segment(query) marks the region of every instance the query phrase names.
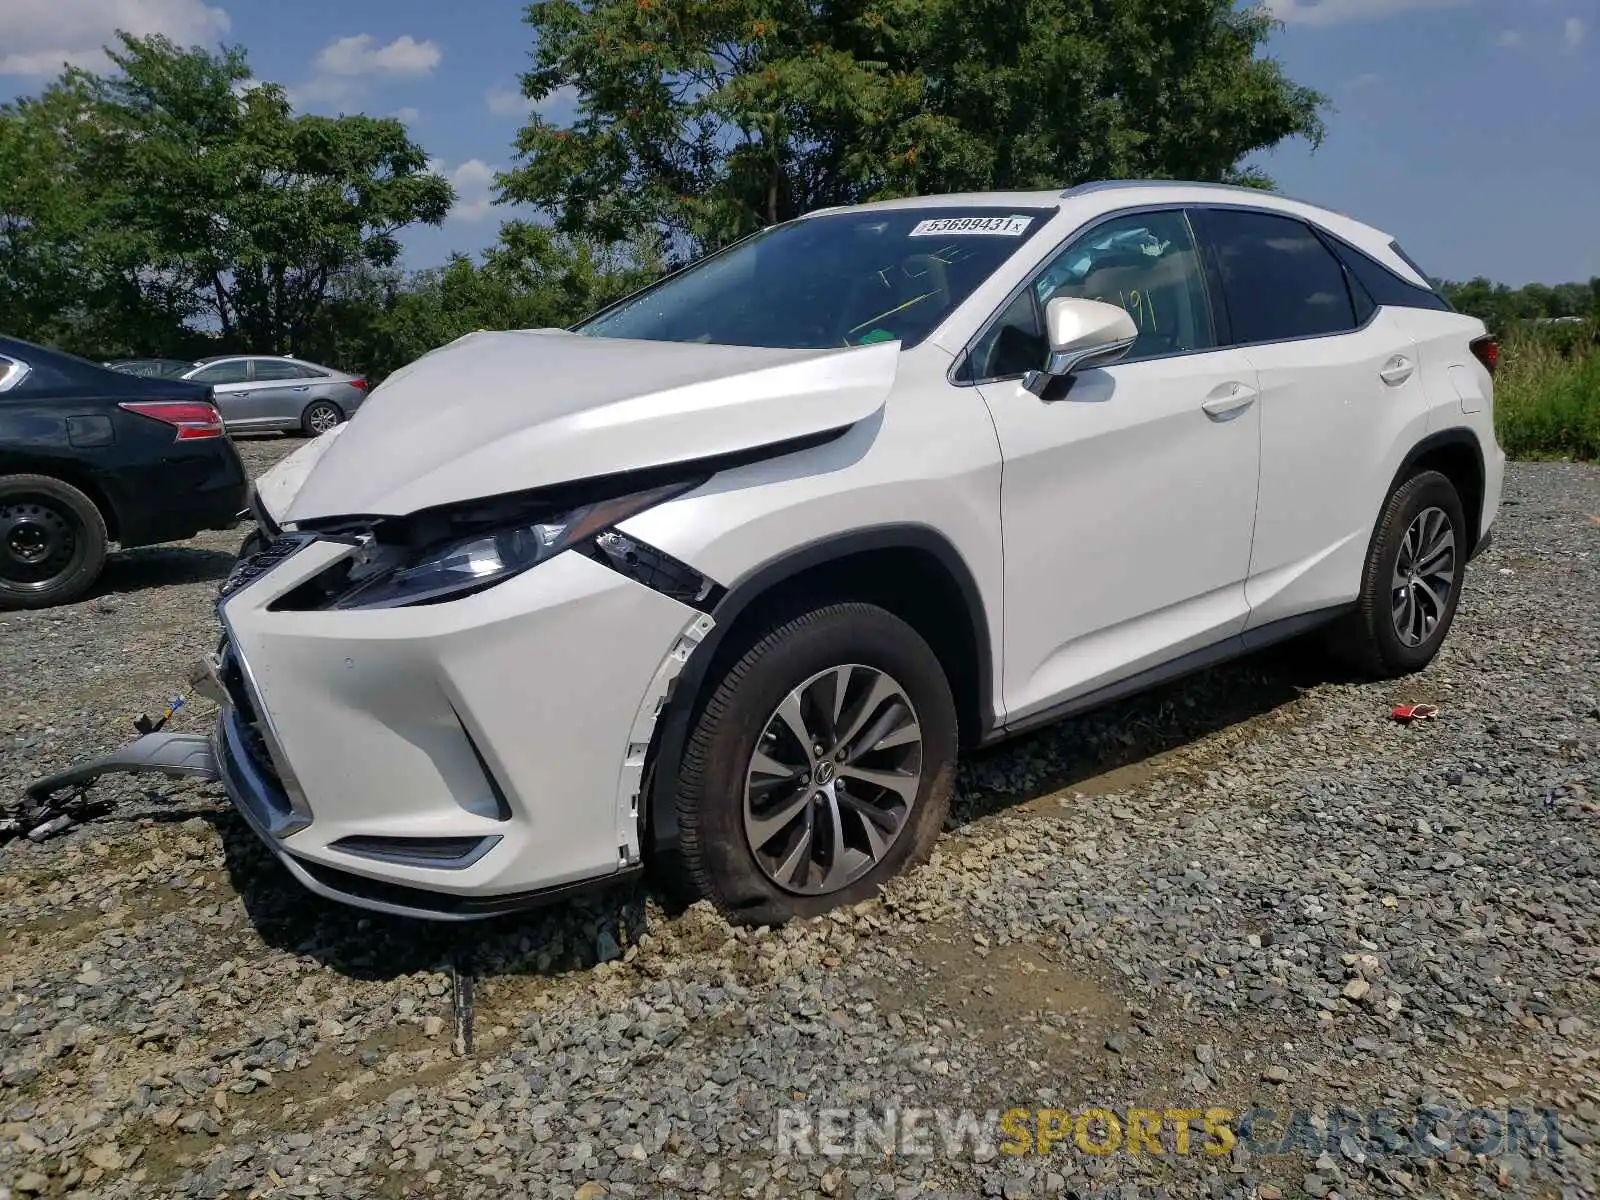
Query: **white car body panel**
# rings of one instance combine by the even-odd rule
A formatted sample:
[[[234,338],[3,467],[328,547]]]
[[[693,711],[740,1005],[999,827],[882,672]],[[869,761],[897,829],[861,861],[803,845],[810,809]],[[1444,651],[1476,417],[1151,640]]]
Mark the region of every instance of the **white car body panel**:
[[[310,472],[336,439],[349,427],[349,423],[341,423],[324,433],[309,440],[279,461],[255,479],[254,486],[258,502],[271,520],[281,527],[286,523],[288,510]]]
[[[338,612],[272,612],[268,605],[352,549],[335,542],[314,542],[270,574],[227,599],[222,612],[234,648],[252,667],[255,688],[316,820],[282,842],[292,856],[357,874],[454,893],[492,895],[611,874],[638,857],[637,837],[618,842],[618,794],[640,705],[652,690],[663,657],[701,614],[578,555],[563,555],[502,585],[448,605]],[[494,850],[463,871],[379,863],[332,846],[341,838],[365,835],[400,837],[502,836]],[[497,821],[491,778],[499,782],[513,819]]]
[[[1251,628],[1356,599],[1377,511],[1402,455],[1425,436],[1427,406],[1414,343],[1399,318],[1381,308],[1365,328],[1349,334],[1245,347],[1244,352],[1257,369],[1261,390],[1261,483],[1247,593]],[[1393,360],[1403,360],[1412,370],[1402,382],[1387,384],[1379,376]]]
[[[1002,512],[1006,583],[1005,702],[1009,719],[1018,719],[1167,659],[1241,632],[1248,614],[1246,595],[1261,437],[1254,368],[1242,351],[1230,349],[1122,364],[1083,374],[1064,397],[1043,403],[1014,380],[979,386],[994,415],[1005,465]],[[1226,395],[1241,405],[1219,419],[1208,417],[1200,405]]]
[[[741,600],[795,564],[888,544],[938,545],[970,586],[978,642],[989,654],[977,737],[997,735],[1225,647],[1241,648],[1354,600],[1373,528],[1397,471],[1430,435],[1476,438],[1485,459],[1478,534],[1494,524],[1504,460],[1493,436],[1493,380],[1468,347],[1483,326],[1454,312],[1388,306],[1351,332],[1128,361],[1078,374],[1064,398],[1043,400],[1012,379],[966,383],[953,372],[992,314],[1070,239],[1111,213],[1162,207],[1249,206],[1311,220],[1416,287],[1427,284],[1383,234],[1348,218],[1280,197],[1194,185],[1146,185],[907,199],[876,206],[1056,210],[919,343],[799,351],[597,338],[551,330],[472,334],[425,356],[381,384],[353,420],[306,445],[256,482],[259,505],[281,525],[386,517],[837,434],[801,449],[744,458],[683,495],[622,520],[615,528]],[[233,648],[248,666],[267,727],[310,811],[310,822],[268,842],[307,887],[367,907],[440,916],[440,909],[359,895],[317,874],[323,867],[432,896],[491,900],[610,877],[640,861],[646,764],[661,721],[690,702],[674,685],[724,629],[716,600],[697,607],[573,549],[467,597],[401,608],[304,610],[282,601],[305,581],[358,550],[352,538],[313,540],[230,593],[221,607]],[[470,864],[454,868],[380,861],[337,847],[347,837],[479,838],[500,839]],[[259,802],[229,786],[242,809]]]
[[[735,587],[786,555],[846,533],[893,527],[916,527],[936,532],[962,557],[982,600],[995,667],[989,694],[1000,697],[999,650],[1004,634],[1004,572],[1000,517],[1000,461],[994,425],[981,397],[973,389],[953,387],[945,378],[951,359],[936,348],[924,346],[902,353],[899,376],[884,410],[830,443],[799,455],[753,463],[727,472],[687,496],[634,517],[621,524],[622,531],[674,556],[726,587]],[[994,709],[994,720],[1003,721],[1004,709]]]
[[[882,407],[898,367],[898,343],[832,350],[789,350],[591,338],[577,335],[511,332],[472,334],[426,356],[375,388],[352,427],[304,482],[286,516],[293,522],[328,516],[405,514],[450,503],[745,450],[855,424]]]

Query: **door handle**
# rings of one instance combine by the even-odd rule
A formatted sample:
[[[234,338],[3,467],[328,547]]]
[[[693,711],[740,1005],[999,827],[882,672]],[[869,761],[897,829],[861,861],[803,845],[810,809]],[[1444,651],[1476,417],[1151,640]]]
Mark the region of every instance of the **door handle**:
[[[1380,379],[1389,386],[1398,386],[1405,383],[1414,373],[1415,365],[1406,355],[1396,355],[1390,359],[1379,373]]]
[[[293,391],[302,392],[309,390],[309,385],[297,385],[292,388]]]
[[[1212,419],[1219,422],[1231,420],[1244,412],[1255,400],[1258,394],[1255,388],[1236,382],[1224,385],[1216,391],[1221,394],[1215,394],[1202,403],[1201,408]]]

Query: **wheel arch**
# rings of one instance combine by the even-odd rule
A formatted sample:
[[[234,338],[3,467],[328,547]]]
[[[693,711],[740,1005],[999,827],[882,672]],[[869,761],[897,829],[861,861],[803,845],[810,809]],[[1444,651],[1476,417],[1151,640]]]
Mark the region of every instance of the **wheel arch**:
[[[108,541],[119,541],[121,526],[120,516],[107,490],[102,486],[92,470],[72,461],[30,457],[8,454],[0,468],[0,477],[11,475],[38,475],[56,479],[75,488],[89,498],[99,512],[106,527]]]
[[[1466,559],[1475,554],[1482,534],[1481,526],[1487,474],[1483,445],[1475,431],[1464,427],[1454,427],[1433,433],[1422,439],[1407,453],[1385,493],[1385,498],[1412,476],[1424,470],[1436,470],[1450,480],[1461,499],[1468,526]]]
[[[675,850],[678,834],[672,796],[689,730],[716,678],[751,630],[787,611],[847,600],[876,603],[908,622],[928,641],[944,668],[954,696],[962,746],[979,744],[993,725],[993,659],[986,608],[971,569],[947,538],[926,525],[898,524],[853,531],[824,539],[770,560],[729,587],[712,612],[717,624],[683,668],[657,729],[647,803],[648,841],[655,851]]]

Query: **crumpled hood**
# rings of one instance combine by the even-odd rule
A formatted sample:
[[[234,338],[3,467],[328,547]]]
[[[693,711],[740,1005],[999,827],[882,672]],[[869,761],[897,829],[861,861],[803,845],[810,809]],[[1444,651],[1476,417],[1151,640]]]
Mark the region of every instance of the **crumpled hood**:
[[[597,338],[550,330],[470,334],[430,353],[384,380],[311,467],[283,518],[292,522],[325,517],[402,515],[435,506],[751,449],[850,425],[880,410],[892,386],[898,362],[899,343],[821,350],[774,349]]]
[[[255,479],[254,486],[258,502],[272,520],[281,526],[286,519],[286,513],[311,470],[337,437],[349,427],[347,423],[342,423],[306,442]]]

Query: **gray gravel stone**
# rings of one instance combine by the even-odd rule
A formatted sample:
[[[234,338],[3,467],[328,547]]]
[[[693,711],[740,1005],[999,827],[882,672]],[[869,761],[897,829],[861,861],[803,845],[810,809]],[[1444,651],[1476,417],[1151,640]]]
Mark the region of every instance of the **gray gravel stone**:
[[[0,858],[0,1189],[107,1197],[248,1195],[609,1196],[1189,1196],[1595,1194],[1600,1123],[1600,854],[1600,469],[1513,465],[1495,546],[1471,566],[1457,626],[1438,661],[1415,678],[1381,684],[1347,682],[1307,649],[1288,647],[1058,726],[963,762],[956,810],[932,860],[867,905],[777,930],[730,930],[704,904],[670,914],[649,891],[626,890],[470,930],[433,930],[325,905],[294,887],[210,787],[108,779],[112,812],[45,844],[9,843]],[[132,716],[158,708],[213,630],[206,600],[241,532],[117,558],[101,598],[54,612],[0,614],[0,791],[127,739]],[[1082,1153],[1070,1117],[1089,1109],[1248,1107],[1278,1111],[1256,1134],[1290,1151],[1207,1155],[1197,1119],[1188,1156],[1167,1155]],[[973,1112],[986,1140],[923,1156],[883,1153],[881,1125],[843,1156],[779,1151],[785,1110],[807,1121],[815,1144],[823,1110],[872,1116],[913,1108]],[[1557,1113],[1558,1138],[1534,1115],[1527,1149],[1452,1150],[1463,1111],[1511,1106]],[[1066,1131],[1048,1158],[1001,1153],[998,1113],[1062,1109]],[[474,1055],[451,1051],[450,968],[460,953],[478,982]],[[1387,719],[1393,703],[1438,703],[1439,719],[1404,728]],[[1339,1120],[1381,1107],[1401,1115],[1385,1139]],[[261,438],[240,443],[255,468],[297,443]],[[204,728],[208,711],[198,701],[174,727]]]

